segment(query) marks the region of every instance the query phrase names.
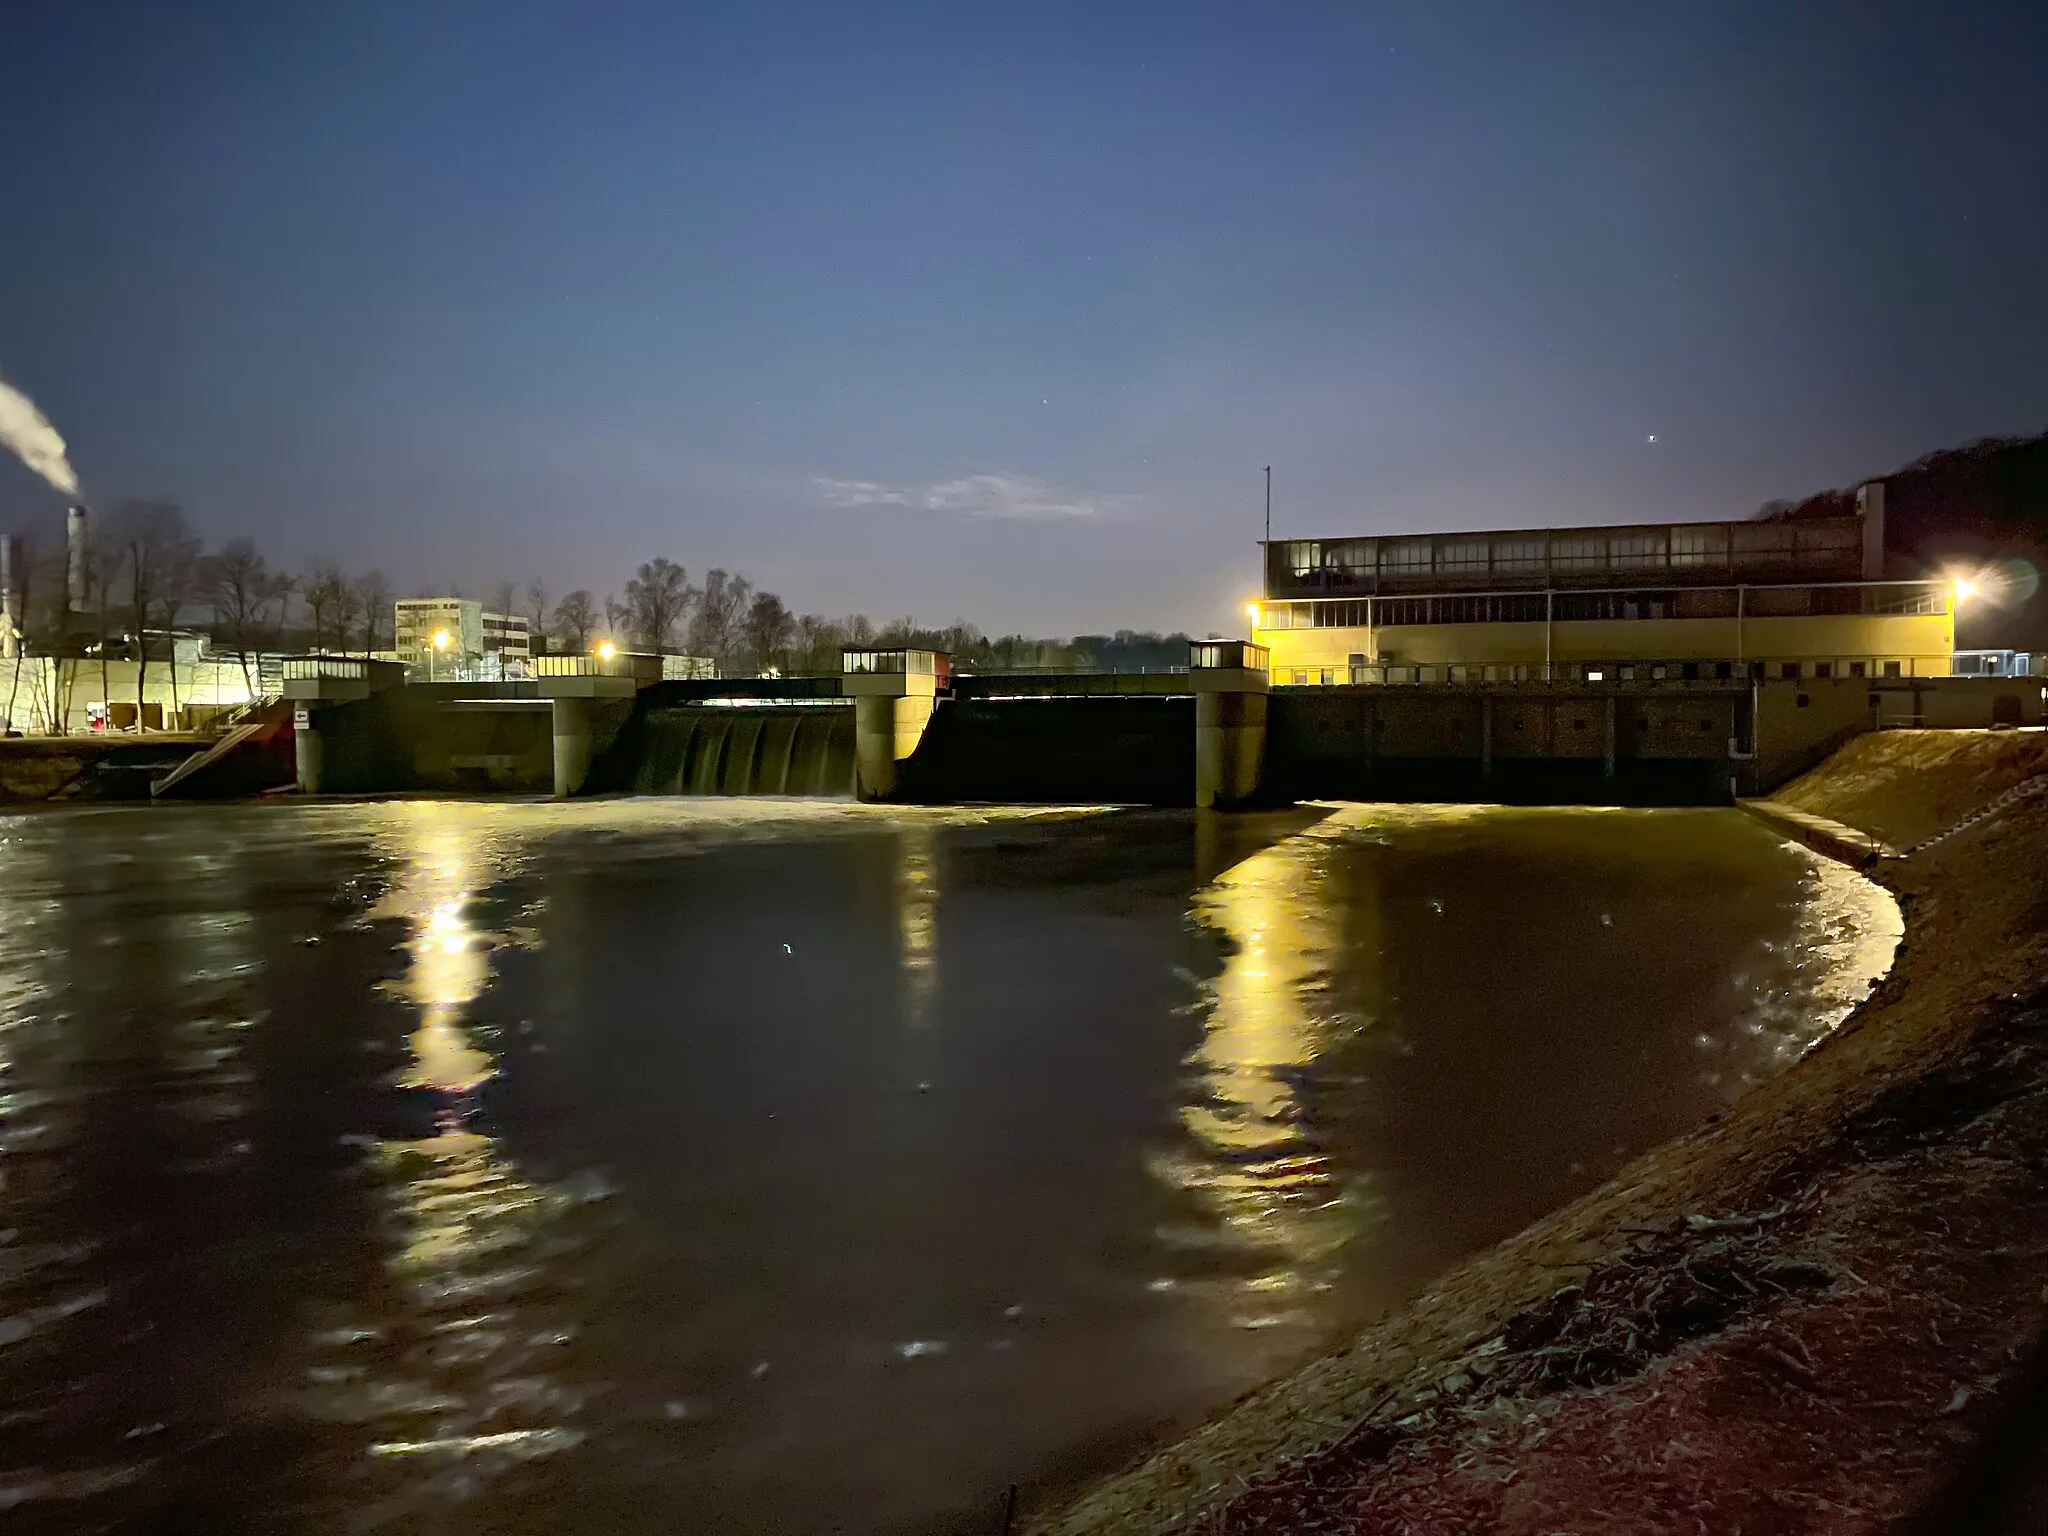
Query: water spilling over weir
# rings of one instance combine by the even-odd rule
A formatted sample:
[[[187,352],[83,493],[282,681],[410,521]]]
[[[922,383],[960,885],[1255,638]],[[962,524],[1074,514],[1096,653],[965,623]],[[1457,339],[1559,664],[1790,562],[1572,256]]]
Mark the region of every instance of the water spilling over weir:
[[[854,723],[851,705],[732,707],[665,704],[643,708],[627,723],[599,771],[599,785],[638,794],[827,797],[850,796],[854,790]]]

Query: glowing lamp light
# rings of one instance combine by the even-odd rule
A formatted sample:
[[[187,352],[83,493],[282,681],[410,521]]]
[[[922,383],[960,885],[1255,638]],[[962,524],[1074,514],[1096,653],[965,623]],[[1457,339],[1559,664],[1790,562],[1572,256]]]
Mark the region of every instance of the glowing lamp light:
[[[1261,616],[1259,603],[1249,601],[1246,605],[1246,613],[1255,625],[1259,622]]]
[[[435,630],[431,638],[431,643],[436,650],[445,651],[449,646],[451,637],[448,631],[444,628]]]
[[[1953,584],[1953,599],[1959,604],[1976,596],[1979,590],[1977,583],[1970,578],[1957,578]]]
[[[600,642],[596,647],[595,654],[600,660],[608,662],[614,659],[617,654],[617,647],[612,640],[607,639]]]

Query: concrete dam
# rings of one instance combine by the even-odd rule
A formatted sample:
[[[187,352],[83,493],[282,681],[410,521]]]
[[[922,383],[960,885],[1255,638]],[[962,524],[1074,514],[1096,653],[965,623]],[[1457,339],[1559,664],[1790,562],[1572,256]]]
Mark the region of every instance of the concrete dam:
[[[658,657],[544,657],[538,677],[498,684],[412,684],[382,664],[313,657],[290,664],[285,687],[293,706],[299,784],[309,792],[347,794],[414,792],[842,796],[910,803],[1105,803],[1233,806],[1315,799],[1703,805],[1768,791],[1861,732],[1890,725],[1986,725],[2040,721],[2040,690],[1982,678],[1675,679],[1593,674],[1553,681],[1457,681],[1273,687],[1261,648],[1238,642],[1196,643],[1188,669],[1139,673],[952,674],[944,656],[920,651],[851,652],[841,675],[661,682]]]

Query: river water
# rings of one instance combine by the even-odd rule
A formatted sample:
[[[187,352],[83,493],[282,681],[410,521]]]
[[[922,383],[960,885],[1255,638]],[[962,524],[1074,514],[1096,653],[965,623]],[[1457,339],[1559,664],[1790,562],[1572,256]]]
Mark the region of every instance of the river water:
[[[1402,1300],[1451,1263],[1600,1181],[1631,1154],[1692,1124],[1811,1045],[1888,964],[1899,920],[1888,896],[1730,812],[1316,807],[1260,816],[866,808],[839,803],[642,799],[582,804],[428,802],[80,810],[0,818],[0,1512],[11,1529],[525,1532],[995,1530],[1008,1484],[1040,1489],[1106,1466],[1149,1435],[1191,1421]]]

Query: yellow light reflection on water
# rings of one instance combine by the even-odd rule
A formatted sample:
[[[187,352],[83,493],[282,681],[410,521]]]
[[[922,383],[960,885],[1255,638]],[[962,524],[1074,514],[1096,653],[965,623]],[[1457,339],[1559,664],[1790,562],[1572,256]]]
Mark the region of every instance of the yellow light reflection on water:
[[[1333,1006],[1328,983],[1339,949],[1377,943],[1357,926],[1372,917],[1371,892],[1331,890],[1327,822],[1310,833],[1290,837],[1237,863],[1196,894],[1192,917],[1225,940],[1229,951],[1222,971],[1208,989],[1202,1039],[1188,1061],[1195,1074],[1181,1116],[1193,1153],[1163,1160],[1158,1171],[1200,1206],[1233,1271],[1255,1270],[1234,1287],[1245,1298],[1263,1298],[1251,1314],[1233,1318],[1243,1327],[1266,1327],[1289,1320],[1269,1307],[1327,1283],[1340,1248],[1377,1220],[1377,1206],[1363,1185],[1341,1186],[1306,1133],[1300,1082],[1338,1035],[1370,1022]],[[1168,1234],[1193,1244],[1196,1233]],[[1342,824],[1355,815],[1344,811],[1331,820]]]
[[[937,987],[936,948],[938,887],[937,883],[935,828],[924,821],[912,821],[899,831],[896,870],[896,902],[901,960],[905,980],[907,1021],[915,1028],[929,1027]]]
[[[567,1449],[583,1437],[562,1422],[581,1407],[581,1394],[555,1379],[559,1345],[574,1329],[547,1304],[547,1256],[569,1246],[557,1229],[577,1197],[529,1182],[474,1120],[474,1093],[501,1070],[471,1014],[493,978],[493,957],[506,937],[478,926],[484,891],[517,872],[537,829],[514,833],[500,808],[427,802],[394,807],[375,840],[392,867],[391,882],[369,917],[402,921],[407,965],[393,989],[418,1015],[395,1086],[435,1097],[432,1130],[419,1138],[381,1138],[371,1146],[370,1165],[390,1201],[391,1270],[406,1300],[400,1314],[370,1328],[336,1332],[343,1345],[367,1336],[402,1346],[401,1358],[370,1382],[330,1367],[330,1379],[351,1384],[332,1398],[329,1413],[365,1424],[372,1457],[425,1471],[414,1492],[438,1496],[479,1475],[479,1456],[500,1467]],[[466,1470],[443,1486],[444,1469],[459,1460]]]

